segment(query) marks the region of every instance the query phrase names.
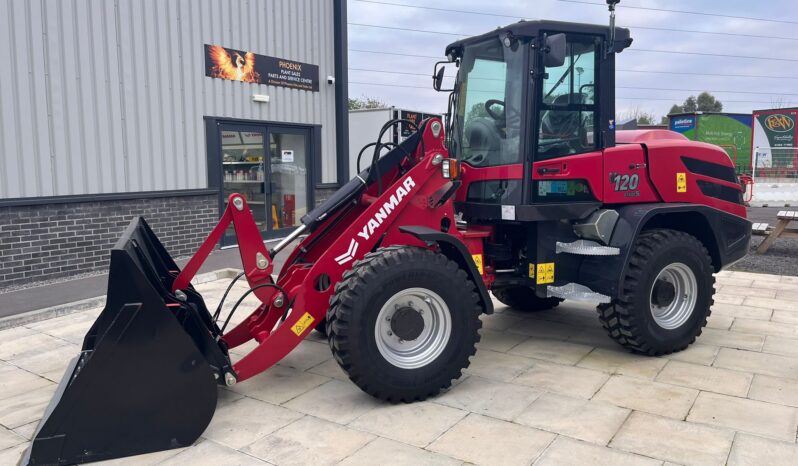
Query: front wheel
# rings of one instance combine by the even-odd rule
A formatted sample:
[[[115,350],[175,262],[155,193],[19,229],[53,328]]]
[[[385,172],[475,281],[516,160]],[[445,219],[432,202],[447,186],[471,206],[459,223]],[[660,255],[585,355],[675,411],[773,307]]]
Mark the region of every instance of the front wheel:
[[[603,326],[614,340],[623,346],[635,352],[651,355],[661,355],[683,350],[699,336],[709,317],[714,293],[714,269],[708,251],[698,239],[686,233],[674,230],[660,229],[642,232],[636,241],[624,276],[621,297],[597,308]]]
[[[327,317],[327,335],[333,355],[352,381],[372,396],[392,402],[422,400],[450,386],[452,380],[460,377],[462,369],[468,366],[470,356],[474,355],[479,336],[481,310],[475,285],[458,265],[441,254],[415,247],[387,247],[368,254],[346,273],[336,288]]]

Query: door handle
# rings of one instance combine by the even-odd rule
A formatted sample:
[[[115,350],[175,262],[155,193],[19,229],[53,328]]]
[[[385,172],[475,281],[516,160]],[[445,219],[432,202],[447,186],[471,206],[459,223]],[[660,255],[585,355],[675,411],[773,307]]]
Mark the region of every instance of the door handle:
[[[554,167],[542,167],[537,170],[539,174],[543,175],[560,173],[560,168]]]

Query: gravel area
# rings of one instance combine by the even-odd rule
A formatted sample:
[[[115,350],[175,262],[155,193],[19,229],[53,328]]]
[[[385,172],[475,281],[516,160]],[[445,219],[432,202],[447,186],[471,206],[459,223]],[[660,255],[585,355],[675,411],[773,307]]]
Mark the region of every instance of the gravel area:
[[[798,276],[798,240],[779,238],[767,252],[762,255],[755,253],[755,249],[765,238],[760,236],[754,236],[751,242],[749,254],[744,258],[728,269],[732,270],[773,274]],[[783,207],[778,208],[753,207],[748,209],[748,219],[754,222],[766,222],[773,226],[778,222],[776,216],[779,210],[790,210]]]

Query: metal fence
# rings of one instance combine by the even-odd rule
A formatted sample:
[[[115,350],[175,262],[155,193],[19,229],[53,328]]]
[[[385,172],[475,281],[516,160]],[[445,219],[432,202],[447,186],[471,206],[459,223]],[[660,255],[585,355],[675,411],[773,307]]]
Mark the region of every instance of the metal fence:
[[[765,179],[782,180],[785,182],[798,182],[798,147],[756,147],[753,152],[754,163],[752,165],[752,177],[756,179]]]

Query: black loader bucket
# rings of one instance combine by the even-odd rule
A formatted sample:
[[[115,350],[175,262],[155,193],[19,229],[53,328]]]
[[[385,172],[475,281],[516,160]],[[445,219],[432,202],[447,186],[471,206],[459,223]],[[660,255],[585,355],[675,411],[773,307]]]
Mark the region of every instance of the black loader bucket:
[[[216,341],[218,329],[207,310],[201,296],[192,289],[173,295],[170,290],[179,269],[144,220],[139,218],[133,220],[112,250],[106,306],[85,337],[80,354],[72,360],[36,432],[31,446],[20,464],[40,465],[84,463],[188,446],[198,438],[210,422],[217,403],[217,380],[220,374],[232,373],[228,354]]]

